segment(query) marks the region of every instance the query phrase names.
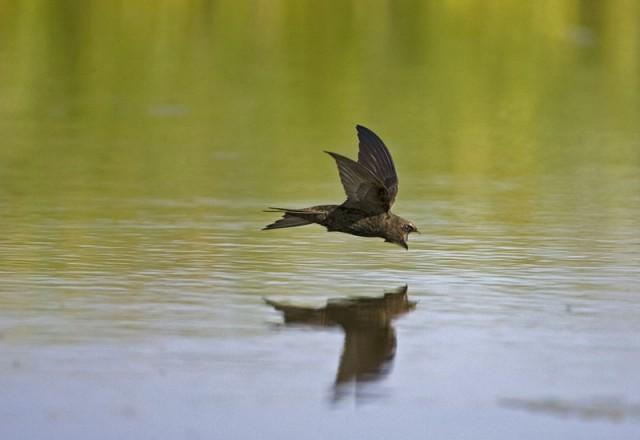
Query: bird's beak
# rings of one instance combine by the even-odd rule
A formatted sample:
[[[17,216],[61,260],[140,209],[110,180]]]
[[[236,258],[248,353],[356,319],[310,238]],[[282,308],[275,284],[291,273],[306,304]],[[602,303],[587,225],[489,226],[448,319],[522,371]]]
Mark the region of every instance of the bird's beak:
[[[413,232],[420,234],[422,233],[416,228]]]

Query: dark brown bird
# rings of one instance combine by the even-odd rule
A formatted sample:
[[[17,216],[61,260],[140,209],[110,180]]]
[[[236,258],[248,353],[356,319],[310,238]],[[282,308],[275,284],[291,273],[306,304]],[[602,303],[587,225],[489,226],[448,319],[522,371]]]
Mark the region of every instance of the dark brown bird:
[[[336,153],[325,151],[336,160],[340,176],[347,198],[341,205],[321,205],[300,209],[270,208],[268,212],[279,212],[284,213],[283,217],[275,222],[266,226],[264,230],[293,227],[316,223],[326,227],[329,232],[336,231],[364,237],[379,237],[408,249],[408,234],[419,231],[413,223],[390,212],[398,190],[398,179],[391,155],[381,139],[373,132],[365,127],[356,125],[359,142],[359,153],[357,162]]]

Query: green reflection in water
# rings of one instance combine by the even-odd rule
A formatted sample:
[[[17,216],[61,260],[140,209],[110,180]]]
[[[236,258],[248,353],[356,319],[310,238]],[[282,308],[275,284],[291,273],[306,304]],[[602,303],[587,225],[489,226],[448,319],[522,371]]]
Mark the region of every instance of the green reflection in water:
[[[429,201],[442,200],[462,204],[480,200],[490,208],[479,214],[478,222],[495,221],[507,228],[536,222],[552,224],[600,212],[595,231],[634,221],[618,214],[630,202],[637,202],[639,154],[639,7],[633,2],[558,1],[527,4],[519,1],[375,2],[183,2],[62,2],[2,0],[0,18],[0,198],[3,217],[0,232],[14,248],[1,256],[4,266],[27,271],[37,264],[52,265],[47,256],[28,258],[18,244],[55,235],[56,252],[80,244],[101,244],[98,221],[163,222],[163,200],[206,200],[183,211],[190,220],[206,222],[212,214],[238,216],[257,225],[266,221],[254,207],[300,200],[316,203],[338,201],[342,196],[333,164],[320,152],[325,148],[352,156],[356,150],[353,125],[360,122],[375,129],[391,147],[401,176],[400,203],[414,203],[414,211],[428,210]],[[187,225],[170,237],[196,247],[207,238]],[[145,240],[133,233],[120,244],[144,246]],[[88,248],[79,255],[100,264],[102,255]],[[64,222],[75,222],[75,230],[65,235]],[[541,205],[548,207],[545,219],[536,217]],[[46,230],[48,221],[59,222],[50,235]],[[454,235],[459,232],[444,226],[437,232]],[[440,176],[445,184],[432,186]],[[252,229],[248,239],[259,239]]]

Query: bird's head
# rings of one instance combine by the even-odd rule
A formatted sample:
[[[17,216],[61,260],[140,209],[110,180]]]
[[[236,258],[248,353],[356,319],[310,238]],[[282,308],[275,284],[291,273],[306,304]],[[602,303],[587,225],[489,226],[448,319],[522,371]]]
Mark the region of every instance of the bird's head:
[[[385,241],[397,244],[402,247],[408,250],[408,244],[409,234],[413,232],[420,233],[414,223],[398,216],[393,215],[393,216],[387,229],[387,234]]]

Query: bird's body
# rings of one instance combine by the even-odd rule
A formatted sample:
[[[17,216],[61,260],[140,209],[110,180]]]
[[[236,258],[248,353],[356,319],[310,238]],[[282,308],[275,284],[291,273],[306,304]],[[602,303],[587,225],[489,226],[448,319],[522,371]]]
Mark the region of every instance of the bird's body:
[[[298,210],[279,208],[271,208],[269,212],[284,212],[283,218],[268,226],[267,229],[275,229],[315,223],[326,227],[329,232],[341,232],[363,237],[378,237],[387,239],[390,230],[402,223],[407,223],[407,221],[389,212],[374,214],[367,213],[356,208],[352,208],[342,205],[320,205]],[[301,224],[291,224],[292,221]]]
[[[348,199],[340,205],[321,205],[300,209],[270,208],[269,212],[280,212],[284,214],[282,218],[263,229],[275,229],[301,226],[314,223],[324,226],[331,232],[341,232],[363,237],[379,237],[408,249],[407,242],[409,233],[418,231],[414,224],[392,213],[389,209],[395,199],[398,186],[398,180],[391,157],[384,143],[371,131],[361,126],[357,126],[360,148],[358,163],[338,154],[327,152],[336,160],[343,185]]]

